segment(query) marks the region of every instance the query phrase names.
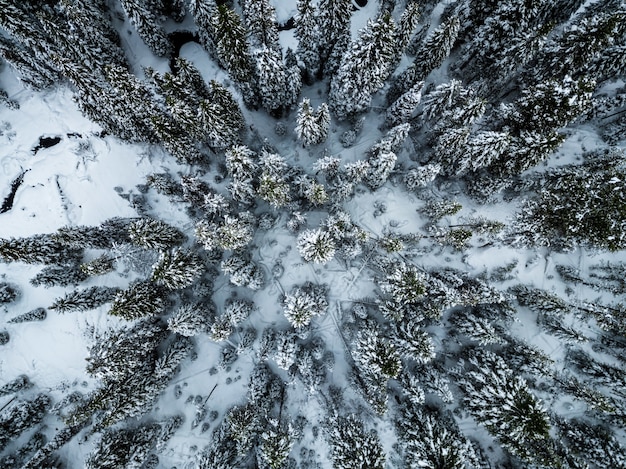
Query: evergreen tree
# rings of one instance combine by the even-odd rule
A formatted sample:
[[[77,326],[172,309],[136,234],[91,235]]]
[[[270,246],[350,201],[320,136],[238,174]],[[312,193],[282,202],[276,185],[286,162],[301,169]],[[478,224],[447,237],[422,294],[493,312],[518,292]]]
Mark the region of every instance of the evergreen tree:
[[[171,51],[171,46],[164,31],[157,21],[155,14],[151,9],[148,3],[143,0],[120,0],[125,12],[127,16],[139,35],[155,54],[162,57],[169,55]]]
[[[287,77],[287,71],[281,57],[281,53],[275,49],[270,48],[266,46],[262,46],[255,50],[253,55],[256,65],[256,74],[258,78],[258,84],[260,100],[261,104],[268,112],[280,115],[282,106],[288,106],[291,97],[287,92],[288,88]]]
[[[409,45],[417,27],[421,14],[421,6],[419,2],[411,2],[407,4],[399,22],[397,38],[398,44],[399,54],[403,53]]]
[[[0,415],[0,451],[4,449],[10,442],[21,435],[24,431],[40,422],[44,418],[51,403],[51,398],[44,394],[39,394],[32,400],[21,400],[7,408]]]
[[[255,107],[257,103],[256,90],[256,78],[255,63],[250,54],[248,41],[246,37],[246,31],[242,24],[239,15],[225,5],[219,5],[212,19],[215,41],[215,52],[222,66],[226,69],[241,91],[244,102],[248,107]]]
[[[409,169],[404,176],[404,182],[409,190],[417,190],[427,186],[430,183],[440,174],[442,169],[440,164],[428,164],[417,168]]]
[[[227,170],[233,179],[229,186],[233,199],[240,202],[249,203],[254,199],[255,192],[253,184],[259,170],[257,163],[254,161],[255,153],[245,146],[234,146],[225,152]]]
[[[264,150],[260,159],[262,169],[259,181],[257,192],[260,197],[274,207],[279,208],[285,206],[291,199],[291,192],[286,173],[288,169],[285,159],[279,155],[274,153],[270,153]]]
[[[205,269],[205,267],[201,259],[192,251],[180,249],[173,249],[175,250],[161,252],[159,259],[153,267],[151,279],[155,283],[163,286],[168,289],[174,290],[188,287],[192,284],[201,276]]]
[[[276,12],[269,0],[242,0],[242,9],[244,20],[246,24],[251,44],[253,48],[260,47],[266,47],[280,52],[280,46],[278,40],[278,30],[276,20]]]
[[[229,258],[223,261],[220,266],[224,273],[228,275],[231,283],[238,286],[244,286],[254,290],[258,290],[263,287],[265,280],[263,270],[261,270],[257,264],[248,259],[242,254],[236,253]]]
[[[43,286],[47,287],[76,285],[87,279],[87,275],[81,270],[79,266],[60,266],[53,265],[45,267],[34,277],[29,282],[34,286]]]
[[[47,311],[43,308],[38,308],[17,316],[6,322],[14,324],[26,322],[37,321],[42,321],[46,319],[47,315]]]
[[[350,23],[352,12],[352,4],[350,0],[321,0],[319,4],[320,44],[320,55],[325,75],[331,77],[333,76],[339,64],[336,59],[333,64],[333,58],[339,58],[343,55],[349,44],[350,40]]]
[[[223,223],[219,224],[202,221],[197,224],[195,232],[196,236],[206,251],[212,251],[216,249],[233,250],[239,249],[245,247],[251,241],[254,234],[253,227],[254,220],[252,216],[249,212],[244,212],[236,216],[225,215]]]
[[[298,0],[297,7],[297,14],[295,18],[295,36],[298,40],[298,46],[296,52],[297,57],[302,62],[307,83],[311,84],[313,80],[319,74],[321,64],[320,53],[321,30],[318,17],[318,10],[311,0]]]
[[[179,245],[184,241],[184,236],[181,231],[157,219],[145,218],[131,222],[128,228],[131,241],[140,246],[150,249],[155,249],[161,251],[166,250],[174,246]]]
[[[300,254],[307,262],[311,262],[325,264],[334,258],[336,251],[336,245],[331,235],[327,231],[320,229],[315,230],[309,230],[305,231],[299,235],[297,243],[298,249]]]
[[[267,424],[260,437],[259,454],[259,459],[262,466],[271,469],[280,469],[284,467],[295,441],[292,427],[275,419],[269,419]]]
[[[304,98],[301,102],[298,109],[296,132],[297,138],[302,141],[304,146],[314,145],[325,141],[328,135],[330,120],[329,110],[327,105],[323,102],[315,111],[311,106],[309,98]]]
[[[367,432],[364,427],[363,423],[355,416],[352,415],[347,417],[337,417],[331,424],[329,432],[329,437],[331,445],[331,455],[335,467],[339,467],[347,469],[383,469],[385,462],[385,458],[382,446],[377,434],[373,431]]]
[[[209,318],[207,312],[202,309],[199,305],[183,304],[168,321],[168,329],[179,334],[187,337],[191,337],[199,334],[208,332],[209,328]]]
[[[543,81],[550,79],[561,80],[572,74],[577,78],[588,71],[594,74],[593,63],[600,55],[603,50],[624,33],[623,25],[626,20],[626,12],[622,10],[612,12],[604,11],[597,14],[581,15],[580,19],[568,27],[550,43],[546,45],[539,59],[538,64],[530,71],[537,81]]]
[[[420,80],[391,104],[391,106],[387,109],[385,119],[385,127],[390,128],[409,121],[413,113],[421,101],[424,82]]]
[[[473,356],[469,361],[473,369],[467,372],[460,384],[465,393],[464,405],[476,420],[487,428],[509,452],[529,463],[552,465],[558,461],[554,452],[554,444],[549,435],[550,423],[546,412],[537,399],[530,391],[526,382],[512,371],[501,358],[490,352],[482,352]]]
[[[585,111],[589,107],[595,83],[591,80],[583,79],[575,80],[567,76],[562,81],[552,80],[541,83],[522,91],[522,96],[516,101],[511,109],[505,108],[505,121],[514,128],[522,130],[540,132],[545,135],[551,130],[556,130],[565,126]]]
[[[295,286],[290,293],[286,294],[282,302],[283,310],[285,316],[292,326],[297,329],[302,329],[306,327],[310,324],[313,317],[325,313],[328,307],[327,290],[325,286],[321,285],[309,284],[311,283],[300,286]]]
[[[444,420],[434,414],[421,410],[418,406],[406,402],[400,409],[401,413],[396,422],[398,433],[402,442],[405,463],[410,467],[422,467],[428,469],[463,469],[467,467],[478,467],[474,462],[475,455],[471,443],[460,435],[456,426],[452,421]]]
[[[142,318],[148,316],[159,315],[164,311],[166,298],[160,287],[151,281],[139,281],[131,284],[127,289],[120,292],[116,295],[110,310],[108,314],[121,317],[127,320],[133,320]]]
[[[423,45],[415,54],[415,61],[396,79],[388,95],[388,102],[393,102],[420,82],[424,80],[431,72],[441,66],[443,62],[448,56],[457,38],[460,27],[460,22],[458,17],[454,16],[445,21],[429,35]]]
[[[81,290],[77,290],[68,293],[63,297],[57,298],[49,308],[55,310],[60,313],[64,313],[74,311],[85,311],[96,308],[115,299],[120,290],[114,287],[107,287],[94,286]]]
[[[1,386],[0,387],[0,396],[4,396],[28,389],[34,385],[30,381],[26,375],[19,375],[18,377]]]
[[[373,326],[358,332],[355,343],[352,355],[359,369],[371,377],[375,383],[384,388],[389,379],[393,379],[398,377],[402,369],[400,354],[394,343],[382,334],[382,333],[377,327]]]
[[[9,303],[14,301],[18,298],[20,291],[13,285],[9,283],[5,282],[0,282],[0,304],[5,303]]]
[[[374,22],[370,20],[344,55],[338,70],[332,79],[329,97],[330,109],[339,120],[344,120],[350,116],[366,110],[370,103],[372,94],[380,89],[391,72],[391,65],[396,55],[396,46],[395,42],[396,26],[390,14],[386,12],[380,15]]]
[[[115,270],[115,258],[110,257],[106,254],[104,254],[90,261],[84,263],[80,265],[80,270],[88,277],[102,275],[109,273]]]
[[[29,264],[57,264],[61,265],[76,262],[82,255],[82,250],[69,247],[58,241],[51,235],[40,234],[25,238],[0,239],[0,259],[4,262],[23,262]]]

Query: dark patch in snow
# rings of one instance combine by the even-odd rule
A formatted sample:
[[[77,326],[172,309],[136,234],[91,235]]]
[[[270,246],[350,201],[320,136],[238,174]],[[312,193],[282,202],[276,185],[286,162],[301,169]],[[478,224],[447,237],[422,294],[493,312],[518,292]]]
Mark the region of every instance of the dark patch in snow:
[[[82,134],[78,133],[68,133],[66,134],[68,138],[81,138],[83,137]]]
[[[0,209],[0,213],[5,213],[12,209],[14,202],[15,195],[18,189],[23,182],[24,176],[28,170],[24,170],[16,179],[14,179],[11,185],[11,189],[9,193],[5,198]]]
[[[168,37],[170,41],[173,46],[173,52],[172,57],[170,61],[170,69],[173,70],[175,69],[175,59],[179,57],[181,48],[186,44],[191,42],[195,42],[199,44],[199,39],[198,34],[190,31],[186,31],[176,31],[169,34]]]
[[[367,0],[354,0],[355,4],[360,8],[362,8],[366,6],[368,2]]]
[[[41,136],[39,139],[39,145],[33,148],[33,154],[36,154],[39,150],[47,148],[49,148],[56,145],[60,142],[62,138],[60,136],[48,137]]]
[[[290,30],[295,28],[295,22],[294,17],[290,17],[286,22],[282,24],[278,23],[278,30],[281,31]]]

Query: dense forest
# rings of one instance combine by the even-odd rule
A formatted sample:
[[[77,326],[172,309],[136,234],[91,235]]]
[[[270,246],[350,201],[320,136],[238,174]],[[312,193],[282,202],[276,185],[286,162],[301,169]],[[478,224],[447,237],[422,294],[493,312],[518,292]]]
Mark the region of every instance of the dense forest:
[[[380,469],[387,468],[626,468],[626,3],[622,0],[297,0],[29,0],[0,0],[0,173],[0,464],[1,468],[20,468]],[[15,151],[44,119],[33,112],[42,103],[66,131],[46,134],[25,155]],[[58,359],[59,370],[42,370],[35,357],[62,349],[63,342],[82,368]],[[90,200],[104,200],[102,212],[86,213]],[[60,211],[44,210],[57,197]],[[107,163],[120,148],[126,156]]]

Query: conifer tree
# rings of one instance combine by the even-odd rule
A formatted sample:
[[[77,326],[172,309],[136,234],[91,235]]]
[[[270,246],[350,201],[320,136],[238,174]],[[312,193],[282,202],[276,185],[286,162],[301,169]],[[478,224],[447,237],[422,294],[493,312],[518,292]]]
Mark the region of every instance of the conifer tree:
[[[531,394],[525,381],[514,373],[506,364],[503,359],[490,352],[482,352],[469,359],[473,367],[460,383],[466,395],[464,403],[469,412],[493,434],[507,450],[529,463],[554,464],[557,460],[549,433],[550,425],[547,413],[535,396]]]
[[[139,281],[132,284],[126,289],[117,294],[110,309],[109,314],[121,317],[127,320],[133,320],[162,313],[165,308],[165,296],[162,290],[155,283],[147,281]]]
[[[4,262],[23,262],[29,264],[65,264],[72,263],[80,259],[82,255],[82,250],[67,246],[59,242],[51,235],[40,234],[25,238],[0,239],[0,259]]]
[[[303,63],[306,80],[308,84],[311,84],[318,74],[321,66],[320,51],[321,31],[319,22],[318,9],[312,0],[298,0],[297,7],[298,12],[295,18],[296,27],[295,32],[295,36],[298,40],[298,46],[296,52],[298,59]]]
[[[359,36],[343,56],[338,71],[332,78],[329,99],[330,109],[339,120],[344,120],[348,117],[363,111],[369,106],[372,94],[380,89],[391,72],[391,66],[396,54],[396,46],[395,42],[396,26],[390,14],[385,11],[375,21],[370,20],[365,28],[359,32]]]
[[[37,321],[42,321],[46,319],[47,315],[47,311],[43,308],[37,308],[28,312],[17,316],[6,322],[14,324],[26,322]]]
[[[315,230],[309,230],[305,231],[299,235],[297,243],[298,249],[300,254],[307,262],[311,262],[324,264],[333,259],[336,252],[336,247],[335,242],[331,235],[327,231],[320,229]]]
[[[388,95],[388,102],[393,102],[420,82],[424,80],[432,71],[439,67],[448,56],[457,38],[460,27],[460,21],[458,17],[454,16],[445,21],[429,35],[422,46],[415,54],[416,57],[413,63],[396,79]]]
[[[347,417],[339,417],[331,423],[331,429],[329,432],[332,459],[335,467],[341,467],[347,469],[383,469],[385,462],[385,458],[382,446],[377,434],[373,431],[367,432],[363,424],[354,414]]]
[[[229,186],[233,199],[240,202],[249,203],[254,199],[255,192],[253,183],[257,176],[259,169],[257,164],[254,160],[255,155],[253,151],[244,146],[234,146],[225,152],[227,170],[233,179]]]
[[[139,35],[152,51],[158,56],[167,56],[171,51],[171,46],[164,31],[157,21],[155,14],[151,9],[148,3],[143,0],[120,0],[127,16]]]
[[[114,287],[109,287],[94,286],[81,290],[76,290],[68,293],[63,297],[57,298],[49,308],[55,310],[60,313],[64,313],[74,311],[85,311],[96,308],[102,305],[113,301],[116,297],[120,290]]]
[[[202,221],[197,224],[195,233],[205,250],[211,251],[216,249],[233,250],[245,247],[251,241],[254,234],[253,230],[254,222],[253,216],[248,212],[244,212],[236,216],[225,215],[223,222],[219,224]]]
[[[391,104],[391,106],[387,109],[385,119],[385,127],[391,128],[397,125],[405,123],[409,121],[413,113],[421,101],[424,82],[420,80]]]
[[[350,42],[350,23],[352,12],[352,4],[350,0],[321,0],[319,6],[320,38],[320,54],[325,76],[333,77],[339,65],[339,61]]]
[[[256,74],[258,78],[258,84],[260,100],[261,104],[268,112],[280,115],[282,107],[289,105],[292,97],[292,93],[288,93],[287,71],[283,62],[280,52],[266,46],[262,46],[254,51],[254,58],[256,65]]]
[[[293,429],[290,424],[286,424],[275,419],[269,419],[264,430],[260,435],[259,456],[258,458],[264,467],[271,469],[280,469],[284,467],[287,459],[295,442]]]
[[[207,312],[202,309],[199,305],[187,304],[182,305],[168,321],[168,329],[181,335],[189,337],[208,332],[209,330],[209,318]]]
[[[174,250],[161,252],[159,259],[153,267],[152,277],[152,281],[170,290],[185,288],[189,286],[201,276],[205,268],[203,262],[196,254],[189,250],[175,249]]]
[[[291,191],[286,174],[288,167],[284,158],[277,154],[268,152],[264,150],[260,158],[262,171],[260,177],[257,192],[260,197],[274,207],[278,208],[286,205],[291,199]]]
[[[324,313],[328,306],[326,286],[317,286],[313,284],[306,284],[302,286],[297,286],[292,289],[290,293],[286,294],[283,300],[283,311],[287,319],[294,328],[301,329],[309,325],[313,317]]]
[[[247,259],[244,255],[236,253],[229,258],[222,261],[220,267],[229,277],[230,282],[238,286],[244,286],[254,290],[258,290],[264,285],[264,274],[257,264]]]
[[[144,218],[131,222],[128,228],[130,238],[133,243],[146,248],[162,251],[181,244],[184,240],[184,236],[182,232],[176,228],[156,219]]]
[[[9,283],[5,282],[0,282],[0,304],[13,302],[18,298],[20,291],[13,285]]]
[[[323,102],[315,111],[311,106],[309,98],[304,98],[301,102],[298,109],[297,124],[295,129],[298,139],[302,141],[304,146],[314,145],[325,141],[328,135],[330,120],[329,110],[327,105]]]
[[[232,10],[225,5],[219,5],[212,19],[215,41],[215,52],[223,67],[227,70],[241,92],[245,105],[254,108],[257,104],[255,62],[249,52],[249,45],[246,35],[246,31],[242,24],[240,17]]]
[[[276,22],[276,13],[275,9],[268,0],[242,0],[242,7],[243,17],[246,24],[252,48],[266,47],[280,52],[280,46],[278,42],[278,30]]]
[[[5,384],[0,387],[0,396],[4,396],[15,393],[19,392],[19,391],[28,389],[34,385],[30,381],[26,375],[19,375],[19,376]]]
[[[31,400],[21,400],[9,407],[0,414],[0,451],[4,449],[10,442],[20,436],[24,431],[40,422],[45,416],[51,404],[51,398],[44,394],[40,394]]]

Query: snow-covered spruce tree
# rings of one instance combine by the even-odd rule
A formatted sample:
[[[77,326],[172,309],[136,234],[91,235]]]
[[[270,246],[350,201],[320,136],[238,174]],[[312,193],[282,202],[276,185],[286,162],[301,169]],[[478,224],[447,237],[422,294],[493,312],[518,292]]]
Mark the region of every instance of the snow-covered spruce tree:
[[[79,268],[87,277],[97,276],[106,274],[111,272],[115,270],[115,259],[106,254],[102,255],[89,261],[82,263]]]
[[[64,265],[69,263],[73,263],[80,259],[82,255],[82,250],[67,246],[59,241],[52,235],[48,235],[40,234],[25,238],[0,239],[0,259],[4,262],[21,262],[29,264],[55,264]]]
[[[393,323],[393,334],[392,339],[395,346],[402,358],[412,360],[420,364],[424,364],[430,362],[435,356],[435,349],[433,341],[429,334],[421,328],[419,318],[409,317],[404,317],[401,321]]]
[[[231,283],[238,286],[244,286],[254,290],[258,290],[263,287],[265,280],[265,275],[258,265],[250,260],[244,255],[239,253],[235,253],[228,258],[222,261],[220,266],[224,273],[228,275]]]
[[[236,250],[245,247],[251,241],[254,234],[254,217],[248,212],[243,212],[236,216],[225,215],[223,222],[219,224],[203,221],[199,222],[196,226],[195,232],[196,236],[206,251],[212,251],[216,249],[231,250]]]
[[[338,417],[329,422],[328,438],[331,446],[331,454],[334,466],[349,469],[383,469],[385,462],[385,457],[381,443],[375,431],[366,431],[362,422],[354,415],[350,415],[346,417]]]
[[[355,362],[362,372],[374,378],[374,382],[378,383],[381,387],[385,387],[389,379],[393,379],[398,377],[402,369],[402,364],[400,354],[393,342],[383,335],[382,331],[375,326],[371,326],[358,332],[352,353]]]
[[[320,47],[319,51],[324,75],[332,78],[337,70],[341,59],[350,42],[350,23],[353,7],[350,0],[320,0],[319,7],[319,11]]]
[[[145,317],[158,315],[164,311],[166,304],[166,297],[162,288],[158,285],[150,281],[138,281],[133,283],[126,289],[120,292],[116,295],[110,310],[109,314],[120,317],[127,320],[133,320]]]
[[[394,101],[388,109],[387,108],[385,119],[385,127],[390,128],[409,121],[413,113],[421,101],[422,95],[423,81],[419,81]]]
[[[308,146],[321,143],[327,139],[330,123],[330,116],[328,106],[323,102],[315,111],[312,107],[308,98],[304,98],[299,105],[297,119],[297,124],[295,129],[297,137],[302,142],[304,146]]]
[[[286,294],[282,302],[283,310],[284,315],[293,327],[297,329],[301,329],[305,328],[310,324],[313,317],[325,313],[328,307],[327,290],[325,286],[308,283],[301,286],[295,286],[290,293]]]
[[[121,4],[128,18],[135,28],[138,34],[153,52],[158,56],[167,56],[171,50],[171,45],[164,31],[157,21],[157,18],[150,2],[143,0],[121,0]]]
[[[40,394],[31,400],[21,400],[7,408],[0,415],[0,451],[4,449],[10,442],[21,435],[24,431],[40,422],[45,416],[47,411],[51,404],[51,398],[44,394]]]
[[[210,332],[212,340],[219,342],[227,339],[234,331],[237,326],[248,318],[255,308],[254,303],[244,300],[234,300],[227,303],[225,310],[221,316],[217,317],[215,321],[211,326],[211,330]]]
[[[373,190],[380,188],[386,182],[394,168],[397,160],[396,152],[408,135],[410,128],[410,124],[406,123],[391,128],[380,141],[370,149],[368,159],[369,167],[364,179],[364,182]]]
[[[408,170],[405,174],[404,181],[408,189],[413,191],[422,189],[430,184],[441,172],[441,165],[436,163],[434,164],[429,164]]]
[[[251,46],[255,48],[264,46],[275,50],[280,51],[278,31],[276,20],[276,12],[274,7],[269,0],[241,0],[243,17],[246,25]]]
[[[148,468],[155,468],[154,461],[158,464],[158,459],[154,452],[164,445],[176,429],[181,426],[183,419],[179,415],[159,422],[149,423],[143,423],[137,427],[110,429],[106,430],[94,449],[88,456],[85,462],[85,468],[92,469],[118,467],[137,468],[141,467]]]
[[[215,52],[221,64],[228,72],[241,92],[245,104],[249,107],[254,107],[258,104],[255,67],[250,51],[250,47],[245,29],[240,18],[237,13],[224,4],[220,4],[215,11],[211,21],[215,40]]]
[[[623,467],[626,463],[626,449],[620,443],[615,434],[604,426],[591,423],[581,419],[576,419],[566,420],[561,418],[556,420],[560,431],[560,436],[565,439],[566,444],[572,452],[580,457],[586,462],[590,462],[598,467]]]
[[[232,182],[229,185],[229,189],[234,200],[239,202],[250,203],[254,198],[254,189],[253,182],[256,178],[259,170],[257,163],[255,161],[255,153],[246,146],[241,145],[232,147],[225,152],[226,166],[229,174],[232,178]]]
[[[15,324],[19,323],[37,321],[41,321],[45,320],[47,316],[47,312],[45,308],[37,308],[35,309],[17,316],[7,321],[7,323]]]
[[[85,311],[96,308],[102,305],[113,301],[120,291],[117,287],[107,287],[93,286],[82,290],[76,290],[67,293],[62,297],[55,299],[49,308],[60,313],[64,313],[74,311]]]
[[[295,36],[298,40],[296,55],[303,65],[303,70],[307,84],[312,84],[314,80],[318,75],[321,63],[320,54],[320,41],[321,33],[318,14],[318,9],[312,0],[298,0],[297,7],[297,14],[295,18]]]
[[[20,291],[16,286],[6,282],[0,282],[0,304],[13,302],[19,297]]]
[[[5,384],[0,387],[0,396],[4,396],[28,389],[34,385],[30,381],[26,375],[19,375],[19,376]]]
[[[430,34],[421,47],[415,54],[415,60],[402,74],[395,79],[392,87],[387,96],[388,102],[393,102],[423,80],[434,70],[439,67],[448,56],[457,38],[460,27],[460,21],[458,17],[454,16],[449,18]]]
[[[284,158],[276,153],[271,153],[264,150],[260,158],[261,170],[257,192],[260,197],[274,207],[279,208],[285,206],[291,199],[291,191],[286,174],[289,168]]]
[[[271,469],[280,469],[284,468],[288,457],[295,443],[294,430],[291,424],[273,419],[269,419],[260,437],[257,460],[260,462],[260,467]]]
[[[559,461],[554,448],[554,442],[549,435],[550,423],[547,413],[537,398],[531,393],[525,380],[515,374],[502,358],[490,352],[476,352],[469,360],[472,367],[459,382],[465,394],[464,406],[477,421],[485,426],[490,433],[509,451],[527,463],[554,466]]]
[[[343,56],[337,73],[332,77],[329,98],[330,111],[340,120],[344,120],[350,116],[365,111],[370,104],[372,94],[380,89],[391,72],[391,65],[396,55],[396,28],[394,20],[388,12],[384,12],[374,21],[370,20],[365,28],[359,32],[359,36]]]
[[[295,101],[299,92],[299,86],[293,86],[294,82],[299,82],[299,69],[296,76],[293,70],[286,68],[281,55],[277,50],[262,45],[260,48],[255,50],[253,56],[256,66],[256,72],[258,79],[258,86],[261,105],[272,115],[281,115],[283,110],[290,107]]]
[[[160,254],[159,259],[153,267],[151,280],[157,284],[171,290],[184,288],[189,286],[199,278],[205,270],[205,266],[200,257],[190,250],[179,249],[175,249],[171,251],[164,251]]]
[[[399,410],[400,414],[396,422],[397,430],[402,442],[404,461],[407,467],[418,467],[428,469],[464,469],[468,467],[477,467],[475,454],[470,442],[462,436],[454,422],[449,419],[443,419],[435,414],[423,410],[409,401],[405,401]]]
[[[315,230],[307,230],[301,233],[298,238],[297,244],[300,255],[308,262],[312,262],[321,264],[325,264],[334,258],[336,251],[335,241],[329,232],[320,228]]]
[[[565,250],[580,243],[613,251],[621,249],[626,245],[626,238],[622,229],[625,222],[624,208],[620,194],[623,190],[624,183],[621,177],[621,162],[600,158],[595,163],[591,162],[587,165],[565,167],[548,176],[538,195],[530,200],[519,214],[516,224],[516,231],[521,234],[522,242],[528,244],[555,245]]]
[[[34,286],[43,286],[47,287],[77,285],[87,279],[87,275],[82,271],[78,265],[64,266],[51,265],[45,267],[34,277],[29,282]]]
[[[167,321],[168,329],[183,336],[190,337],[203,333],[207,333],[210,328],[209,324],[211,319],[208,311],[200,305],[194,304],[185,304],[178,308],[172,317]]]

